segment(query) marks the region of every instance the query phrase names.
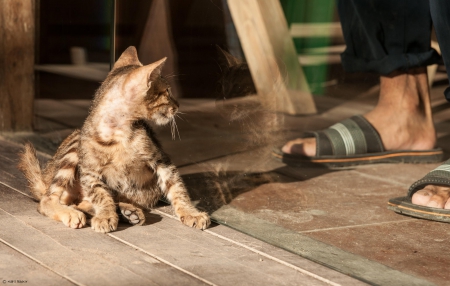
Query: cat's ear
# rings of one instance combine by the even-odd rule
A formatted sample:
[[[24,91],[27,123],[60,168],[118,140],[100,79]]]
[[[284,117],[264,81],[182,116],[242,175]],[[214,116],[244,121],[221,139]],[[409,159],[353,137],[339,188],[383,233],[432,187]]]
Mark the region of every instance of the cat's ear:
[[[139,61],[136,48],[134,46],[130,46],[124,51],[116,62],[113,67],[113,70],[124,66],[133,65],[137,65],[142,66],[142,63]]]
[[[164,58],[148,65],[143,66],[133,71],[131,75],[138,81],[142,84],[145,84],[149,89],[151,82],[152,82],[156,80],[160,77],[162,69],[167,59],[166,57]]]
[[[130,95],[142,92],[148,90],[151,85],[151,82],[154,81],[160,77],[162,69],[167,58],[164,58],[156,62],[138,68],[132,71],[127,77],[125,84],[126,88],[130,91]]]
[[[161,75],[162,69],[167,59],[167,57],[164,58],[154,63],[150,64],[155,66],[151,72],[150,71],[149,80],[147,81],[151,82],[157,80]]]
[[[216,46],[219,56],[219,65],[223,68],[229,68],[233,66],[235,66],[241,63],[241,60],[240,60],[224,50],[217,45]]]

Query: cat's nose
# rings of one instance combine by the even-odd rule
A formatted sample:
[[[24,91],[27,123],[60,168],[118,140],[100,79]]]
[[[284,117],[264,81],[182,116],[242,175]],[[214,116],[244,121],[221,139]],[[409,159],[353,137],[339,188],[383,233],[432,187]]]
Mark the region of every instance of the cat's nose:
[[[178,110],[178,107],[170,107],[169,110],[171,114],[175,114]]]

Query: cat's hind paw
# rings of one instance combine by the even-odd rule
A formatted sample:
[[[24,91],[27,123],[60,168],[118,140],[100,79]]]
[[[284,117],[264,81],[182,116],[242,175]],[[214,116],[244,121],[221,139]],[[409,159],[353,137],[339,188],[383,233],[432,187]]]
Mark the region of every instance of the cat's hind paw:
[[[118,225],[118,215],[115,213],[113,213],[109,216],[94,216],[91,220],[91,228],[95,230],[96,232],[107,233],[116,230]]]
[[[141,209],[134,206],[130,204],[124,203],[119,203],[119,207],[122,220],[124,220],[129,223],[133,225],[143,225],[145,221],[145,217],[144,213]]]
[[[182,223],[190,227],[203,230],[207,228],[210,224],[210,219],[208,214],[204,212],[195,212],[197,213],[193,213],[180,216],[180,219]]]

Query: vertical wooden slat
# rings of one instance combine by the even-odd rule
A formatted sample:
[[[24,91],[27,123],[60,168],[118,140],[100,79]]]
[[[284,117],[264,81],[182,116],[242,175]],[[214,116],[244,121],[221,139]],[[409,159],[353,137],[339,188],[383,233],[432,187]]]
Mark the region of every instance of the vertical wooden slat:
[[[8,131],[31,130],[33,117],[34,81],[34,35],[35,31],[34,10],[34,0],[0,0],[0,131]]]
[[[138,54],[140,61],[144,64],[149,64],[162,58],[167,56],[167,60],[164,66],[163,75],[172,75],[178,73],[177,66],[177,54],[173,40],[172,33],[172,28],[170,24],[170,9],[169,2],[165,0],[153,0],[151,5],[138,50]],[[169,79],[172,91],[173,94],[177,97],[182,97],[181,90],[177,81]]]
[[[273,102],[276,110],[292,114],[311,114],[316,113],[316,108],[303,72],[300,66],[292,39],[289,33],[286,21],[279,1],[267,0],[228,0],[230,11],[239,36],[240,41],[256,87],[259,94],[264,97],[266,102]]]

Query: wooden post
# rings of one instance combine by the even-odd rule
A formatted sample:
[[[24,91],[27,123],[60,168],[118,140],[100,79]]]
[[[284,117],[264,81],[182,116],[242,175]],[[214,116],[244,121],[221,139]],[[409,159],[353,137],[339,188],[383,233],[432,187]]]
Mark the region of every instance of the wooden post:
[[[35,20],[34,10],[35,12],[34,0],[0,0],[0,131],[20,131],[32,129],[33,115],[34,85],[34,56]]]
[[[162,58],[167,56],[167,60],[164,66],[163,75],[172,74],[177,74],[177,55],[172,35],[172,29],[170,25],[170,11],[169,2],[165,0],[153,0],[151,6],[142,36],[138,50],[138,54],[140,61],[144,64],[149,64]],[[172,92],[176,97],[182,97],[181,90],[177,81],[170,80]],[[159,44],[155,44],[156,41]]]
[[[265,102],[273,102],[275,110],[295,115],[317,113],[315,105],[302,69],[299,63],[293,42],[288,29],[286,20],[279,1],[271,0],[228,0],[230,11],[253,79],[259,95],[265,98]]]

